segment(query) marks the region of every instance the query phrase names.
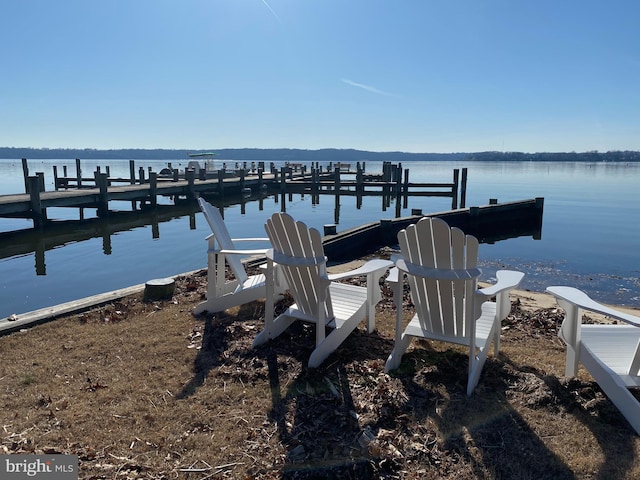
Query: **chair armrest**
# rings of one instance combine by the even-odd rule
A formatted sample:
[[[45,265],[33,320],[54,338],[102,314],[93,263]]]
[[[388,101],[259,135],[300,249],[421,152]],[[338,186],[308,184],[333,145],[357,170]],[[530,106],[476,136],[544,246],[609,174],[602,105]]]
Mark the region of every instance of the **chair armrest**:
[[[400,270],[396,267],[394,267],[389,270],[389,273],[385,280],[388,282],[393,284],[397,283],[402,280],[401,279]]]
[[[334,281],[359,276],[386,270],[393,265],[392,261],[380,259],[374,259],[368,261],[360,267],[350,271],[327,275],[330,281]]]
[[[546,290],[557,298],[562,299],[580,308],[598,313],[603,314],[615,319],[623,321],[632,325],[640,327],[640,317],[635,316],[609,307],[599,303],[590,298],[587,294],[580,290],[572,287],[560,286],[549,286]]]
[[[245,255],[263,255],[269,250],[265,248],[263,249],[249,249],[245,250],[235,249],[228,249],[214,250],[218,253],[226,254]]]
[[[477,293],[483,297],[490,298],[500,293],[514,289],[519,285],[524,275],[524,273],[518,271],[502,270],[498,270],[496,274],[497,283],[491,286],[478,290]]]
[[[230,239],[234,242],[253,241],[259,241],[270,242],[269,238],[232,238],[234,239]]]

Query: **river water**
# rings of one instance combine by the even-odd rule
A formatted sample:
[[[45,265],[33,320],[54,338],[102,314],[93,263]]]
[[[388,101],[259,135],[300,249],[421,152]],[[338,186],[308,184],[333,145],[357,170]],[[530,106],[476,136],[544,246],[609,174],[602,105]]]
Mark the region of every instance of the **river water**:
[[[481,245],[480,254],[484,280],[491,280],[497,268],[514,268],[525,272],[524,288],[542,292],[549,284],[566,284],[582,288],[595,298],[610,303],[640,306],[640,163],[490,162],[410,162],[402,165],[410,170],[410,182],[451,182],[454,168],[468,168],[467,206],[486,205],[490,198],[497,198],[500,202],[545,197],[544,214],[541,240],[522,237]],[[17,230],[31,229],[32,224],[29,220],[0,218],[0,252],[8,252],[0,261],[0,318],[160,278],[206,267],[206,237],[210,232],[202,214],[193,205],[172,209],[154,225],[135,225],[111,234],[98,222],[94,234],[79,234],[77,239],[57,241],[52,234],[26,234]],[[334,196],[321,194],[319,204],[313,204],[310,195],[293,194],[286,202],[286,212],[321,231],[324,225],[336,223],[338,231],[397,215],[395,201],[384,210],[381,197],[364,197],[358,209],[355,197],[342,195],[337,203]],[[224,208],[225,221],[233,237],[265,237],[263,225],[271,213],[282,210],[282,200],[276,195]],[[0,160],[0,195],[25,192],[20,160]],[[400,216],[408,216],[415,207],[426,213],[451,209],[451,199],[434,197],[410,197],[406,208],[399,207]],[[30,173],[44,172],[46,190],[53,190],[53,166],[68,165],[70,177],[75,175],[75,160],[35,160],[29,162]],[[129,162],[120,160],[82,161],[83,176],[89,176],[97,165],[110,167],[112,177],[129,176]],[[49,209],[49,219],[70,220],[79,219],[78,209]],[[136,161],[136,167],[152,167],[155,172],[167,165],[167,161]],[[371,173],[382,172],[382,163],[367,161],[366,170]],[[130,202],[123,205],[110,204],[111,209],[131,210]],[[186,160],[170,160],[174,167],[185,168]],[[84,210],[85,218],[95,216],[95,211]]]

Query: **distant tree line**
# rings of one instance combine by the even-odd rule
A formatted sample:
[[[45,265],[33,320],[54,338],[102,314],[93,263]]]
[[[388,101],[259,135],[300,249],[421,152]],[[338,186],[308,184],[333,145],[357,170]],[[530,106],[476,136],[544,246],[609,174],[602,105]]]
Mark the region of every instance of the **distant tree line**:
[[[587,152],[549,152],[533,153],[511,152],[488,152],[470,153],[465,156],[465,160],[486,161],[552,161],[575,162],[581,161],[588,162],[636,162],[640,161],[640,152],[636,151],[611,151],[605,152],[589,151]]]
[[[11,159],[25,158],[30,159],[120,159],[143,160],[186,160],[189,154],[215,152],[220,159],[243,161],[308,161],[329,162],[387,161],[398,162],[423,161],[534,161],[636,162],[640,160],[640,152],[635,151],[583,152],[551,152],[533,153],[511,152],[442,153],[374,152],[351,149],[320,149],[316,150],[294,149],[260,149],[254,148],[195,150],[169,149],[112,149],[108,150],[90,149],[61,149],[0,147],[0,158]]]

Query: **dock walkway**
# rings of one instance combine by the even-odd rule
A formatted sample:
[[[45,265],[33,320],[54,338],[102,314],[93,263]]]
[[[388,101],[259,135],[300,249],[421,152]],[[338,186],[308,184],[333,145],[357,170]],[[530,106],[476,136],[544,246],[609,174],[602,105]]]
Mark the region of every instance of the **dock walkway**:
[[[317,165],[309,170],[296,164],[285,165],[277,170],[272,162],[270,170],[265,170],[262,161],[258,169],[242,169],[231,172],[224,169],[213,171],[187,169],[181,176],[177,170],[168,169],[174,173],[168,177],[149,170],[147,179],[144,169],[140,167],[140,177],[136,180],[134,162],[130,162],[131,178],[113,178],[97,169],[91,177],[82,179],[80,161],[76,159],[76,176],[67,176],[66,167],[61,178],[54,166],[54,179],[55,191],[45,191],[44,173],[40,172],[33,176],[29,175],[27,160],[23,159],[25,193],[0,195],[0,217],[33,219],[35,228],[42,228],[48,223],[47,209],[55,207],[96,208],[99,217],[109,216],[109,201],[128,201],[155,206],[159,196],[192,199],[202,195],[218,195],[249,194],[260,191],[274,191],[282,193],[307,192],[317,195],[321,194],[396,197],[405,199],[409,196],[443,196],[452,198],[452,209],[465,206],[467,169],[463,167],[461,179],[459,169],[454,169],[452,183],[409,183],[409,169],[403,169],[401,165],[384,162],[382,174],[368,174],[359,163],[354,171],[342,164],[337,163],[334,169],[330,164],[325,172]]]

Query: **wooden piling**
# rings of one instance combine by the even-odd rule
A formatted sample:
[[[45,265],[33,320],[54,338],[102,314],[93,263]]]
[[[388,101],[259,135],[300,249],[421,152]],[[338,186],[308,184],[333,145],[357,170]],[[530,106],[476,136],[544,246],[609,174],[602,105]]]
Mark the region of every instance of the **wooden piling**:
[[[458,201],[458,197],[459,175],[459,169],[454,169],[453,174],[453,181],[451,194],[452,200],[452,207],[450,207],[454,210],[457,209]]]
[[[82,186],[82,179],[81,164],[80,159],[76,158],[75,160],[76,166],[76,186],[79,190]]]
[[[108,204],[108,178],[106,173],[100,173],[96,172],[95,179],[96,179],[96,183],[99,189],[98,210],[98,217],[104,217],[109,215]]]
[[[461,189],[460,194],[460,208],[465,208],[466,204],[466,196],[467,178],[468,170],[465,166],[465,168],[462,168]]]
[[[44,192],[45,190],[45,185],[44,172],[36,172],[36,176],[38,179],[38,189],[40,192]]]
[[[195,190],[194,186],[195,182],[195,171],[192,169],[187,169],[185,173],[186,179],[188,183],[187,196],[190,200],[195,198]]]
[[[282,166],[280,172],[280,189],[281,193],[285,193],[286,191],[286,172],[287,168],[286,166]]]
[[[40,229],[43,227],[46,220],[46,209],[42,209],[39,185],[40,185],[40,179],[36,176],[31,176],[27,178],[28,183],[27,187],[30,197],[30,204],[34,226],[35,228]]]
[[[28,167],[27,160],[26,158],[22,158],[23,177],[25,189],[25,193],[30,193],[29,190],[29,171]]]
[[[149,172],[149,182],[150,190],[149,188],[150,204],[155,208],[157,205],[157,172]]]
[[[135,172],[135,164],[134,160],[130,160],[129,162],[130,178],[130,184],[133,185],[136,183]]]

